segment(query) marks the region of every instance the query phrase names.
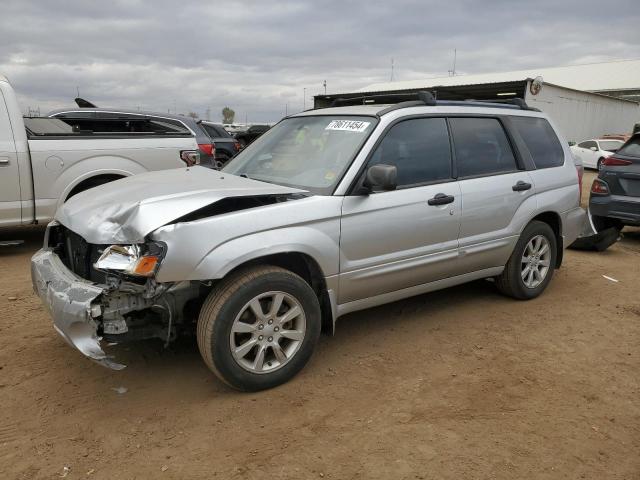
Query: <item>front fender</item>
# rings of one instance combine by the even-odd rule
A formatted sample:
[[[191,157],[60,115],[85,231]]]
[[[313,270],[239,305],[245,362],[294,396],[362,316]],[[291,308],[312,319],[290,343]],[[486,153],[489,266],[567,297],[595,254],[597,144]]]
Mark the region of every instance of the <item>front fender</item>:
[[[259,208],[235,212],[191,222],[178,223],[159,228],[150,237],[167,245],[167,254],[157,274],[157,281],[164,282],[190,280],[209,280],[222,278],[232,270],[245,263],[266,256],[281,253],[303,253],[314,259],[326,277],[337,274],[339,269],[340,212],[342,199],[335,197],[314,197],[304,200],[297,200]]]
[[[221,245],[206,256],[188,276],[188,280],[193,280],[223,278],[232,270],[245,263],[263,257],[280,253],[300,253],[308,255],[317,262],[325,277],[338,273],[339,244],[325,233],[312,228],[304,227],[294,227],[281,230],[269,231],[259,233],[236,239]]]

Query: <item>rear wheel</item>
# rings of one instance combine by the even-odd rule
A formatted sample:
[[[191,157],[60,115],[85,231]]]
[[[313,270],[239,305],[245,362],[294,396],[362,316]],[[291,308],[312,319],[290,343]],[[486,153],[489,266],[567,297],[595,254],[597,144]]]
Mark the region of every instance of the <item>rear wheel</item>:
[[[207,365],[219,378],[231,386],[240,390],[253,391],[270,388],[288,381],[302,369],[311,356],[319,337],[321,324],[319,302],[313,290],[303,279],[291,272],[278,267],[262,266],[241,271],[222,281],[209,295],[202,308],[198,322],[197,336],[200,352]]]
[[[548,224],[538,221],[532,221],[523,231],[509,260],[502,274],[496,278],[496,285],[501,292],[509,296],[519,299],[531,299],[540,295],[551,280],[556,263],[557,253],[557,241],[554,232]]]
[[[597,162],[597,169],[598,171],[602,170],[603,166],[602,163],[603,165],[604,158],[599,158]]]

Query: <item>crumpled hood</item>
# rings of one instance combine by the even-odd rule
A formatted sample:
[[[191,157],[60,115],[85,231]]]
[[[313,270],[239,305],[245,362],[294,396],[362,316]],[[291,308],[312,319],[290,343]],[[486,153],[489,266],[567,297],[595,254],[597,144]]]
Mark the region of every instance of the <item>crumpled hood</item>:
[[[158,228],[180,217],[225,198],[260,195],[299,193],[304,191],[296,189],[253,180],[201,167],[192,167],[144,173],[106,184],[75,195],[60,207],[56,214],[56,220],[84,238],[87,242],[95,244],[142,243],[146,235]]]

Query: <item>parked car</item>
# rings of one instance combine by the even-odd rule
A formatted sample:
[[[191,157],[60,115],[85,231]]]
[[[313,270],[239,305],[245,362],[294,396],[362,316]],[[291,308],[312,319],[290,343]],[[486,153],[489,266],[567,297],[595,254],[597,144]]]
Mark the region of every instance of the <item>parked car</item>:
[[[604,159],[617,151],[624,143],[623,141],[615,139],[600,139],[587,140],[571,147],[571,150],[573,154],[580,158],[585,168],[595,169],[599,170]]]
[[[291,379],[310,359],[322,327],[332,332],[338,318],[348,313],[474,280],[492,278],[500,292],[523,301],[543,293],[563,259],[563,249],[579,237],[586,214],[580,207],[580,176],[568,147],[546,115],[527,107],[475,102],[437,102],[425,92],[418,101],[387,105],[350,106],[303,112],[281,121],[219,172],[195,167],[180,172],[155,172],[119,181],[77,196],[62,206],[47,231],[44,247],[31,259],[34,288],[51,313],[57,331],[84,354],[103,365],[122,368],[100,348],[99,340],[118,343],[154,337],[170,343],[180,332],[195,332],[205,364],[228,385],[248,391],[272,387]]]
[[[247,130],[241,131],[237,131],[234,135],[235,139],[240,143],[241,148],[244,148],[250,144],[259,137],[271,128],[269,125],[250,125]]]
[[[0,227],[6,227],[50,221],[56,210],[64,201],[78,193],[98,185],[120,178],[152,170],[172,169],[198,163],[197,144],[189,131],[179,126],[150,122],[145,131],[120,133],[77,130],[60,120],[53,118],[23,118],[14,90],[6,78],[0,75]]]
[[[200,125],[207,133],[210,137],[214,145],[215,151],[216,168],[221,168],[241,150],[240,143],[235,139],[224,129],[222,125],[213,123],[208,121],[199,121]]]
[[[621,230],[625,225],[634,226],[640,226],[640,134],[636,134],[612,155],[606,158],[602,163],[602,167],[597,177],[592,184],[589,206],[590,213],[597,228],[615,227]]]
[[[623,143],[627,141],[628,141],[631,136],[631,134],[606,134],[599,137],[603,140],[619,140],[623,142]]]
[[[158,128],[159,124],[162,128],[177,126],[182,130],[186,129],[195,137],[200,154],[200,165],[212,168],[216,167],[215,156],[215,146],[208,134],[198,123],[195,119],[187,116],[125,109],[96,108],[84,108],[74,107],[72,108],[55,110],[47,114],[48,117],[59,118],[73,127],[75,131],[121,133],[146,132]]]

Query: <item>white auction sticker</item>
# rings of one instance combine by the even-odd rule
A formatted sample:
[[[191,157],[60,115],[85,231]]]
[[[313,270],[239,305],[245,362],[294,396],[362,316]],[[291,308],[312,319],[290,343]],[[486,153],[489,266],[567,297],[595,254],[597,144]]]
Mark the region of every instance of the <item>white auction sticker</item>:
[[[359,121],[353,120],[332,120],[327,126],[324,130],[339,130],[343,131],[364,132],[370,124],[370,122]]]

